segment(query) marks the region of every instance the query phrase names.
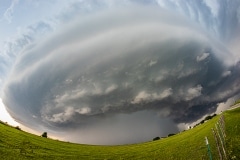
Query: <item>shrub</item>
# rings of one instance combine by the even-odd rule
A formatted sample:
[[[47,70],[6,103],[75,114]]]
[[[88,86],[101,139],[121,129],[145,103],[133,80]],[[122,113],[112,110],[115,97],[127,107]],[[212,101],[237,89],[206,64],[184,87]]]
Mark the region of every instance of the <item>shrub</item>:
[[[172,134],[168,134],[168,137],[175,135],[176,134],[170,133]]]
[[[45,132],[40,136],[47,138],[47,132]]]
[[[204,123],[204,120],[203,120],[199,123],[202,124]]]
[[[20,130],[22,129],[18,126],[17,126],[14,128]]]
[[[154,140],[152,141],[160,140],[160,137],[156,137],[152,139]]]
[[[212,116],[207,116],[204,120],[206,121],[212,119]]]

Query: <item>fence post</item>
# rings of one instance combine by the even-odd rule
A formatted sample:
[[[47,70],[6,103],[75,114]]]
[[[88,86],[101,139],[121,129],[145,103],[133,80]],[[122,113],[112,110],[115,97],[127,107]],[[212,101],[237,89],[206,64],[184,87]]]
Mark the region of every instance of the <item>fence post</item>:
[[[222,157],[222,156],[220,148],[218,139],[215,132],[213,128],[212,129],[212,130],[214,137],[217,147],[219,155],[220,160],[224,159]]]
[[[220,132],[219,134],[221,138],[222,142],[223,140],[224,146],[225,144],[225,138],[223,132],[220,127],[218,121],[216,125],[215,123],[216,130]]]
[[[208,152],[210,160],[212,160],[212,156],[209,143],[207,137],[205,137],[205,141],[208,149]]]
[[[222,118],[220,116],[220,120],[219,123],[216,124],[218,124],[221,131],[224,137],[226,137],[225,130],[225,125],[223,120],[221,120]]]
[[[220,140],[222,147],[223,152],[226,159],[227,159],[227,157],[226,152],[224,147],[224,143],[221,138],[220,134],[219,134],[217,130],[217,134]],[[217,127],[216,126],[216,128],[217,128]]]

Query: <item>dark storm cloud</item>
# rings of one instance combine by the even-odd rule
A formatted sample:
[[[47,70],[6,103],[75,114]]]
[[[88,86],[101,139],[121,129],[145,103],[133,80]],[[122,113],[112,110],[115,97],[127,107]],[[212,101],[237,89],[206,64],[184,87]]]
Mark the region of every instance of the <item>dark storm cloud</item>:
[[[78,128],[71,130],[71,137],[69,137],[69,133],[61,133],[64,140],[75,142],[77,141],[82,143],[91,144],[107,144],[111,145],[120,144],[137,143],[151,140],[157,136],[166,136],[170,133],[174,133],[178,132],[178,128],[171,120],[164,118],[159,118],[157,114],[152,111],[141,111],[131,114],[117,114],[116,116],[103,119],[99,119],[98,122],[80,129]]]
[[[140,141],[156,134],[168,134],[160,130],[158,124],[167,131],[176,131],[177,123],[191,123],[205,115],[215,111],[219,103],[224,102],[239,93],[239,74],[240,69],[239,64],[231,63],[236,57],[220,42],[209,35],[205,30],[180,16],[174,15],[168,11],[160,11],[156,8],[143,8],[139,7],[119,9],[103,12],[86,17],[78,17],[68,25],[64,25],[60,31],[42,39],[24,49],[18,58],[4,88],[3,100],[11,114],[15,119],[32,128],[39,129],[40,126],[53,130],[68,131],[76,130],[75,137],[80,142],[105,144],[124,143],[123,138],[106,141],[99,138],[93,139],[98,135],[110,136],[124,131],[122,137],[129,135],[132,139],[137,132],[131,133],[130,129],[135,127],[138,132],[145,127],[149,132],[148,137],[143,133],[138,135],[135,140],[128,140],[132,142]],[[203,8],[204,15],[210,11],[204,4],[206,12]],[[82,134],[81,138],[76,137],[78,133]],[[137,128],[137,122],[142,123]],[[88,139],[83,134],[88,134]],[[164,126],[163,122],[168,122]]]

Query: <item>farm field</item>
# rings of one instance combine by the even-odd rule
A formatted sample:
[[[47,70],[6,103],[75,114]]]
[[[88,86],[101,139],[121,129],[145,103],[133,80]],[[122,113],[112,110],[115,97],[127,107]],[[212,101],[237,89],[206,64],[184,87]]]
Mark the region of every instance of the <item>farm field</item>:
[[[182,159],[182,160],[189,159],[194,160],[205,159],[209,159],[205,139],[204,139],[207,135],[209,142],[213,159],[219,159],[217,147],[211,130],[220,119],[220,115],[218,115],[201,125],[187,131],[182,132],[170,137],[158,140],[138,144],[115,146],[100,146],[76,144],[58,141],[30,134],[7,125],[3,123],[0,123],[0,159],[8,160],[21,159],[70,159],[99,159],[106,160],[115,159],[119,160],[124,159],[157,159],[161,160]],[[226,111],[223,113],[225,121],[226,133],[226,148],[228,159],[240,159],[239,154],[240,156],[240,107],[235,109]]]

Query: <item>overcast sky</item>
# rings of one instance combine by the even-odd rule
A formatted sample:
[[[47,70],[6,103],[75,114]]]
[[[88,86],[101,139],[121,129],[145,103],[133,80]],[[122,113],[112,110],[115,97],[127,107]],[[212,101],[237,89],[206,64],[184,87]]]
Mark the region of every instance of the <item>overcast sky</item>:
[[[97,144],[123,144],[147,141],[157,136],[165,136],[170,133],[176,133],[205,116],[226,109],[230,103],[239,97],[240,85],[240,56],[238,43],[240,39],[240,1],[236,0],[178,0],[135,0],[114,1],[110,0],[76,0],[64,1],[52,0],[46,1],[18,0],[8,1],[0,0],[0,97],[5,105],[8,112],[18,123],[40,132],[46,131],[59,139],[80,143]]]

